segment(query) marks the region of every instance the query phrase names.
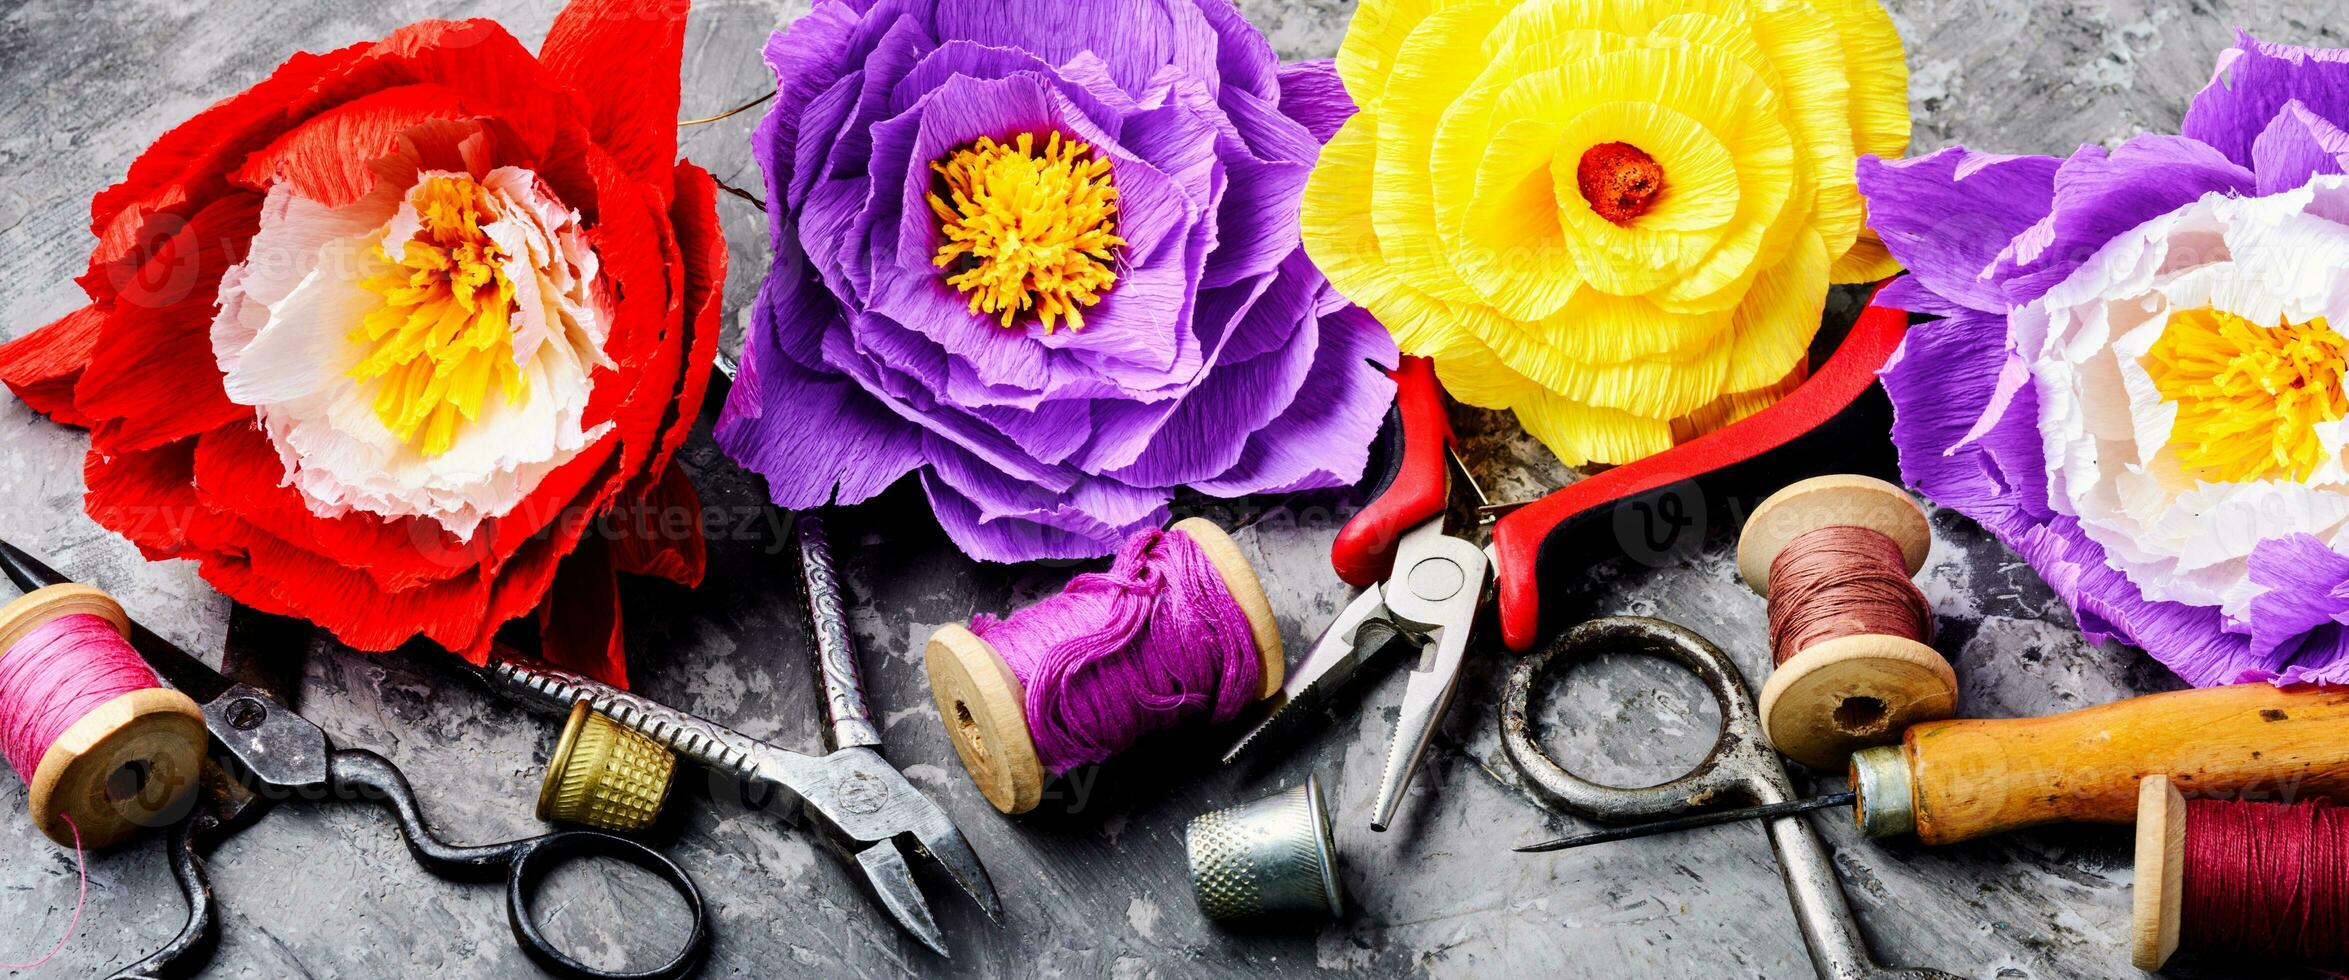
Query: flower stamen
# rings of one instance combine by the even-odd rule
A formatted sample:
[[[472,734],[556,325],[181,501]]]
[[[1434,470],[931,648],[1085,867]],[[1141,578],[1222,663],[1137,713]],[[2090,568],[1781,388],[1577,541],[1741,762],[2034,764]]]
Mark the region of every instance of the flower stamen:
[[[359,382],[376,382],[372,407],[381,421],[399,438],[430,457],[450,450],[460,423],[477,419],[493,384],[510,404],[521,404],[527,393],[521,365],[514,358],[511,319],[515,311],[515,288],[501,265],[508,257],[481,227],[490,208],[482,185],[468,177],[433,176],[413,193],[421,226],[409,241],[377,246],[393,271],[363,283],[384,301],[349,334],[352,343],[373,348],[348,374]]]
[[[1577,165],[1576,177],[1579,191],[1596,214],[1616,225],[1627,225],[1653,208],[1664,187],[1664,174],[1661,166],[1649,153],[1627,143],[1612,142],[1593,146],[1584,152]]]
[[[2305,481],[2330,455],[2316,429],[2349,413],[2349,393],[2344,393],[2343,370],[2349,363],[2349,342],[2322,318],[2264,328],[2234,314],[2207,308],[2175,313],[2143,362],[2163,400],[2177,404],[2178,413],[2167,443],[2183,464],[2218,482],[2244,482],[2281,477]]]
[[[933,192],[927,199],[945,238],[932,261],[937,268],[960,267],[946,282],[969,295],[969,312],[998,315],[1001,326],[1010,327],[1018,313],[1034,309],[1049,334],[1063,316],[1073,330],[1084,327],[1081,307],[1094,306],[1117,281],[1114,249],[1127,243],[1115,234],[1118,196],[1108,159],[1091,156],[1091,146],[1053,132],[1039,154],[1032,134],[1021,134],[1008,144],[985,137],[931,165],[943,181],[945,197]]]

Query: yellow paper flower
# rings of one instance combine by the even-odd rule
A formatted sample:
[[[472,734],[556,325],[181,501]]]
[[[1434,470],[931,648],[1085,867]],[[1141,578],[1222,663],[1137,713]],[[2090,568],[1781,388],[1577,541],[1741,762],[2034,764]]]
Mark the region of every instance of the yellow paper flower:
[[[1337,57],[1338,73],[1360,110],[1325,148],[1308,188],[1303,218],[1306,249],[1341,291],[1385,322],[1405,352],[1431,356],[1452,395],[1473,404],[1514,410],[1523,425],[1569,464],[1628,462],[1753,413],[1801,382],[1829,283],[1879,280],[1898,269],[1868,229],[1853,175],[1857,154],[1902,155],[1909,139],[1905,62],[1890,17],[1874,0],[1363,0]]]

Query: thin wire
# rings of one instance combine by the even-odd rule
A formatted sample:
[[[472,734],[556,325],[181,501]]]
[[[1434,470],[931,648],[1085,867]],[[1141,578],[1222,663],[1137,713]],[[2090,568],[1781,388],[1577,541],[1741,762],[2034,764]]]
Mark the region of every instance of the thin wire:
[[[761,211],[766,211],[766,202],[754,193],[735,186],[717,178],[713,175],[712,180],[718,188],[727,193],[751,204]]]
[[[776,96],[776,91],[770,90],[765,94],[753,100],[721,113],[706,117],[680,121],[676,124],[681,127],[704,125],[724,120],[767,102]]]

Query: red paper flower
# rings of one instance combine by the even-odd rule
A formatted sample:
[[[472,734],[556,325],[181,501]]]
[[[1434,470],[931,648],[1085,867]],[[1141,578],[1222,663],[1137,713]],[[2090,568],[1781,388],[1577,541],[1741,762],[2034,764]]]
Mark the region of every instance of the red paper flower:
[[[685,4],[668,0],[577,0],[558,17],[536,59],[495,22],[421,22],[374,43],[290,59],[266,80],[164,135],[91,205],[97,244],[81,282],[90,304],[0,349],[0,379],[39,412],[91,429],[86,510],[153,558],[195,558],[207,580],[240,602],[317,622],[357,649],[388,650],[419,634],[481,663],[500,624],[536,611],[552,660],[624,683],[614,572],[629,571],[695,584],[705,565],[696,495],[672,458],[698,414],[714,350],[725,261],[710,175],[674,159]]]

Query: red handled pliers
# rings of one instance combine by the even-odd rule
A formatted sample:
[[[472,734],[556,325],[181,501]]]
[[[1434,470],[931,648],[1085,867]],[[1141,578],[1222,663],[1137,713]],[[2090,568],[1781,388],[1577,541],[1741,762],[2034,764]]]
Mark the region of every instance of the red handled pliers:
[[[1542,580],[1575,578],[1587,567],[1637,546],[1657,555],[1744,514],[1760,497],[1794,480],[1829,472],[1890,472],[1889,405],[1873,381],[1908,329],[1908,313],[1871,305],[1820,370],[1787,397],[1746,419],[1651,457],[1593,474],[1499,518],[1485,547],[1446,531],[1455,441],[1432,361],[1408,356],[1392,374],[1399,386],[1389,427],[1389,472],[1377,496],[1339,531],[1331,559],[1340,578],[1365,589],[1324,631],[1301,666],[1292,671],[1267,716],[1225,754],[1227,764],[1278,721],[1319,704],[1363,662],[1397,646],[1417,647],[1420,659],[1409,681],[1370,826],[1385,831],[1453,696],[1488,585],[1497,582],[1497,619],[1507,648],[1525,651],[1541,636]]]

